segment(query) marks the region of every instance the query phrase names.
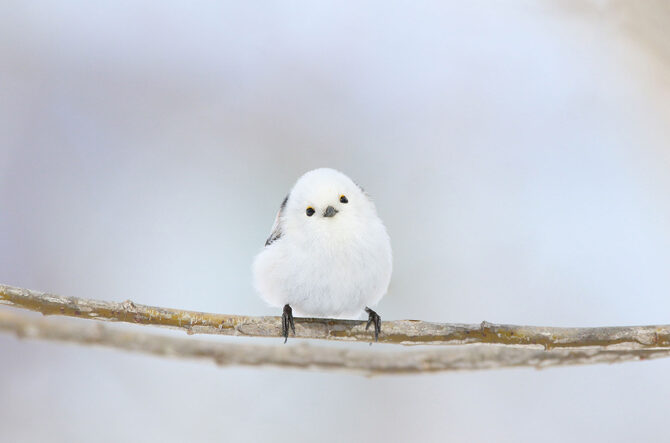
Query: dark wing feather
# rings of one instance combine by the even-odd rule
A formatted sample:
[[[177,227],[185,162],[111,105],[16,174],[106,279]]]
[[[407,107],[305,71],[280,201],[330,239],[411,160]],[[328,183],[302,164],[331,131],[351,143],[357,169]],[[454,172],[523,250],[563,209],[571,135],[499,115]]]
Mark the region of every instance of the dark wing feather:
[[[281,238],[282,232],[281,217],[286,206],[289,196],[287,195],[283,201],[277,214],[275,218],[270,236],[266,239],[265,246],[269,246],[270,245],[277,240]]]

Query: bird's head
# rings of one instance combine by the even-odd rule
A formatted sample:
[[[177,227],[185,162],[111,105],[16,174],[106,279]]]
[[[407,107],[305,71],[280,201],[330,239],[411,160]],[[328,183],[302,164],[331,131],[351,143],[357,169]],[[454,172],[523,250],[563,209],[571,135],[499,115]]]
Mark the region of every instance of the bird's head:
[[[376,211],[373,203],[361,188],[348,177],[342,173],[333,169],[322,168],[309,171],[299,178],[290,193],[284,211],[284,220],[287,229],[295,229],[300,232],[331,237],[346,234],[356,230],[358,225],[365,223],[366,217],[376,217]]]

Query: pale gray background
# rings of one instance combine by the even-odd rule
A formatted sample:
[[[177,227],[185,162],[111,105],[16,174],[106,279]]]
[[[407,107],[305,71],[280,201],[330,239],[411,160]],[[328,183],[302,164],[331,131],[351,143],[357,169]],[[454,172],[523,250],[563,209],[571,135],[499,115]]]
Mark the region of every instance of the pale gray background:
[[[670,39],[666,26],[670,11],[665,2],[448,2],[395,4],[388,2],[163,2],[134,0],[108,3],[7,1],[0,4],[0,282],[69,295],[236,314],[277,315],[252,292],[250,264],[268,234],[277,207],[297,176],[313,167],[338,167],[364,186],[375,199],[393,240],[395,270],[390,290],[377,309],[385,319],[415,318],[449,322],[495,322],[566,326],[670,323]],[[405,441],[665,441],[667,437],[670,360],[537,371],[528,369],[371,379],[354,376],[264,369],[219,369],[213,365],[167,360],[100,349],[31,342],[0,335],[0,427],[3,441],[146,441]]]

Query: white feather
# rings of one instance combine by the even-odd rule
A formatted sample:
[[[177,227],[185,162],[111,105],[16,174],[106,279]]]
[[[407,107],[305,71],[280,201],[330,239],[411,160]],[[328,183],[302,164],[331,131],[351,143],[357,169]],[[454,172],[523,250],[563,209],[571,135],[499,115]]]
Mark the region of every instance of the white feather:
[[[332,169],[323,168],[308,172],[298,179],[276,219],[273,230],[280,229],[281,236],[263,249],[256,257],[253,266],[254,284],[263,299],[273,306],[281,307],[289,303],[295,315],[344,318],[357,318],[365,308],[376,305],[387,291],[392,271],[392,255],[389,237],[373,203],[363,190],[344,174]],[[324,212],[329,205],[340,211],[334,217],[323,217]],[[314,216],[308,217],[305,210],[311,206],[315,211]],[[345,195],[349,203],[340,203],[341,195]]]

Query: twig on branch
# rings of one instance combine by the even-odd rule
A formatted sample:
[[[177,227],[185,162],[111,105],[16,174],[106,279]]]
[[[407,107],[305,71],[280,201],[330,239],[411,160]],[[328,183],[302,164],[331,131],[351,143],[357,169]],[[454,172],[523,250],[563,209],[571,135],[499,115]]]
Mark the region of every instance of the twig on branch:
[[[547,349],[562,348],[617,347],[623,349],[670,349],[670,325],[654,326],[575,328],[538,327],[493,324],[484,322],[478,325],[433,323],[415,320],[383,321],[379,342],[408,345],[467,344],[535,345]],[[281,330],[281,317],[255,317],[206,313],[148,306],[127,301],[122,303],[101,301],[72,297],[64,297],[0,284],[0,304],[41,312],[45,315],[59,315],[100,320],[164,326],[185,330],[190,334],[198,333],[258,337],[279,337]],[[295,318],[296,337],[303,338],[370,342],[372,333],[365,330],[365,321],[312,318]]]
[[[235,344],[182,338],[111,328],[100,323],[46,320],[0,310],[0,331],[12,333],[21,338],[46,340],[100,346],[160,356],[210,361],[222,366],[242,365],[247,366],[271,366],[285,368],[348,372],[370,375],[413,374],[447,371],[492,369],[511,367],[533,367],[538,369],[558,366],[621,362],[650,359],[670,356],[670,349],[605,349],[595,348],[575,350],[559,349],[547,351],[537,349],[489,345],[428,348],[387,352],[367,347],[360,349],[333,347],[311,346],[304,343],[270,346],[250,344]]]

